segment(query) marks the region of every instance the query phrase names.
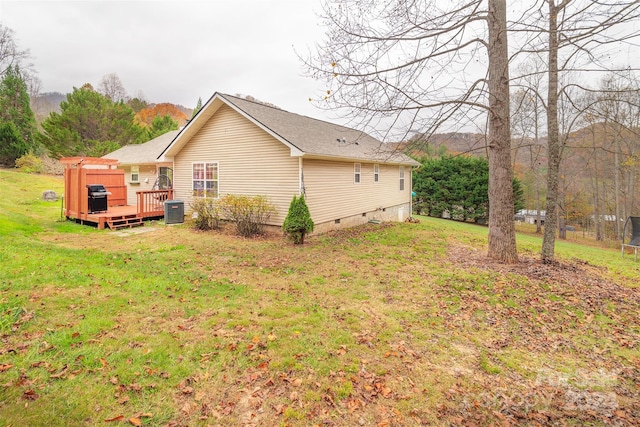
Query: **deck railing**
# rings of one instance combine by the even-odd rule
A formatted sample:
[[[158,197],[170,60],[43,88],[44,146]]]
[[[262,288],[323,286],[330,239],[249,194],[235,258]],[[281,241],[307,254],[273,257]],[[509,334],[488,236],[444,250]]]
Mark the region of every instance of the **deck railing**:
[[[173,189],[165,189],[167,190],[162,190],[140,191],[136,192],[137,198],[137,212],[139,217],[164,216],[164,201],[173,199]]]

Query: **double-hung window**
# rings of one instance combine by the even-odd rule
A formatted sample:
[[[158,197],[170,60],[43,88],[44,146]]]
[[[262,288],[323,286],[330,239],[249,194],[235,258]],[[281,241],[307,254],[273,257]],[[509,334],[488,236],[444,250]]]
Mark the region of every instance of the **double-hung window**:
[[[217,162],[197,162],[192,164],[192,180],[193,196],[198,197],[215,198],[219,198],[219,180],[218,176],[219,168]]]
[[[356,184],[361,182],[361,164],[359,163],[354,163],[354,183],[356,183]]]
[[[140,182],[139,177],[139,166],[131,166],[131,171],[130,182],[133,183],[138,183]]]
[[[373,165],[374,175],[374,183],[380,182],[379,181],[379,164],[375,164]]]
[[[404,191],[405,185],[405,168],[404,166],[400,166],[399,169],[399,177],[400,191]]]

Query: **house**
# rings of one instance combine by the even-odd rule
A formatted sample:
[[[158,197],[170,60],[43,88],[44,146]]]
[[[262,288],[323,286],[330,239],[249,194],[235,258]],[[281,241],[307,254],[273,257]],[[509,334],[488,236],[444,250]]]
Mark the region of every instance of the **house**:
[[[270,219],[270,225],[281,226],[287,214],[289,205],[294,195],[304,194],[317,232],[373,221],[402,221],[411,215],[412,168],[420,164],[405,155],[394,150],[363,132],[327,122],[288,112],[272,106],[216,92],[195,116],[156,157],[157,165],[173,165],[172,183],[175,199],[184,200],[186,211],[195,197],[218,198],[226,194],[245,195],[266,195],[277,211]],[[104,157],[119,160],[133,170],[152,172],[152,163],[136,163],[135,155],[126,161],[123,153],[114,152]]]
[[[162,159],[160,155],[180,131],[176,130],[166,133],[145,143],[125,146],[103,157],[107,159],[118,159],[118,168],[125,170],[125,183],[127,187],[127,205],[137,205],[136,192],[141,191],[165,189],[172,187],[173,174],[172,170],[173,164]]]
[[[538,216],[540,219],[541,225],[544,225],[545,220],[546,216],[546,211],[544,210],[536,211],[538,210],[530,210],[524,209],[516,212],[515,216],[515,220],[529,224],[536,224],[538,220]]]

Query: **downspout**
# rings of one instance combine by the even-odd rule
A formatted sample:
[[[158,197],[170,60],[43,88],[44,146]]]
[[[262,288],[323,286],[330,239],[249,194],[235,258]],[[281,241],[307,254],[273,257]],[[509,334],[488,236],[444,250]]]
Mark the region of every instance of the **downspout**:
[[[412,182],[413,176],[413,171],[419,167],[420,166],[413,166],[411,167],[410,180],[410,205],[409,218],[413,218],[413,180]]]
[[[299,161],[299,192],[298,196],[303,195],[306,197],[306,193],[304,183],[303,163],[303,159],[300,155],[300,157],[298,157]]]

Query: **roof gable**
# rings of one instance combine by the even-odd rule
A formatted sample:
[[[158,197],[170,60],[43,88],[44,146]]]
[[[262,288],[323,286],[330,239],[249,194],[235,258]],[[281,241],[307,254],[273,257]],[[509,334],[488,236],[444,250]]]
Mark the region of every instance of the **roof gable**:
[[[191,138],[218,110],[224,103],[291,149],[291,156],[299,156],[317,158],[326,158],[340,160],[388,163],[416,166],[420,164],[402,153],[389,149],[381,142],[363,132],[343,126],[292,113],[267,105],[228,95],[215,93],[212,97],[185,128],[180,133],[164,152],[164,156],[175,156]]]
[[[121,165],[152,164],[157,162],[162,153],[170,144],[178,134],[180,130],[173,130],[159,136],[145,143],[139,144],[126,145],[115,151],[102,157],[104,158],[117,159]]]

